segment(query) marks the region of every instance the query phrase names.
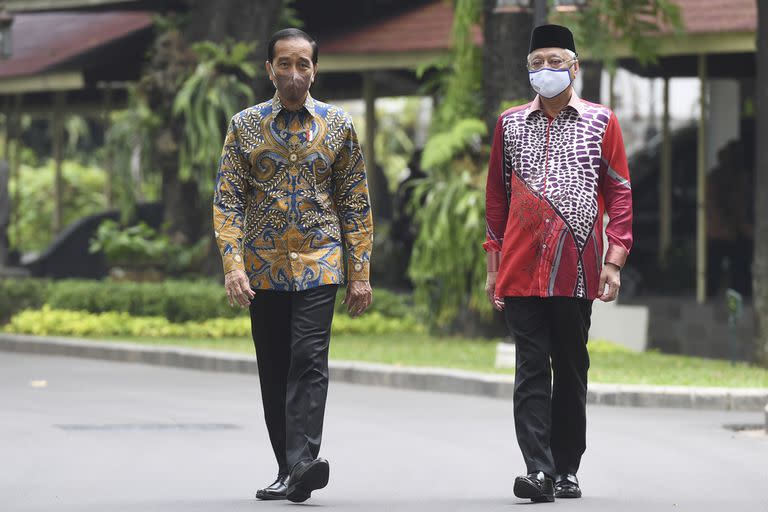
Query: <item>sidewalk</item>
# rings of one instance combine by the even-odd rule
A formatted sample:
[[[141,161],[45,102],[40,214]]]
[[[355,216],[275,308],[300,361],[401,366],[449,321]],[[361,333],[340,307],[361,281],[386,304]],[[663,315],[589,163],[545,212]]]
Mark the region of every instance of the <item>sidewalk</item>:
[[[149,346],[130,343],[106,342],[60,337],[45,337],[0,333],[0,351],[96,359],[211,371],[257,374],[256,357],[224,352],[161,346]],[[415,390],[465,394],[497,398],[512,399],[515,377],[440,368],[410,368],[388,365],[346,361],[331,361],[330,369],[332,381]],[[637,407],[659,407],[693,409],[758,411],[768,412],[768,388],[708,388],[672,386],[621,385],[593,383],[589,387],[588,402],[592,404]]]

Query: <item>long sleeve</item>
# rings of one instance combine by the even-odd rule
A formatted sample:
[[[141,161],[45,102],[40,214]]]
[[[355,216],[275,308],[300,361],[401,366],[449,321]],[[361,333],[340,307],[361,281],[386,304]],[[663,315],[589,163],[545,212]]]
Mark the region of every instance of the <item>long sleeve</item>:
[[[214,232],[221,255],[225,273],[234,270],[244,270],[244,265],[242,253],[243,227],[246,203],[248,163],[243,154],[237,135],[237,127],[233,118],[229,126],[219,164],[214,191],[213,206],[213,220]]]
[[[500,117],[495,128],[490,157],[486,188],[486,229],[487,238],[483,246],[486,252],[501,252],[504,234],[506,227],[509,210],[503,167],[503,134],[502,117]]]
[[[632,196],[630,178],[623,140],[618,120],[612,112],[604,137],[602,149],[603,159],[601,182],[601,190],[609,220],[605,230],[608,241],[608,248],[605,258],[605,263],[612,263],[620,267],[624,266],[633,242],[632,227]]]
[[[358,140],[351,118],[348,117],[345,140],[332,168],[335,202],[340,220],[345,249],[348,281],[368,281],[370,274],[370,259],[373,243],[373,224],[365,164]]]

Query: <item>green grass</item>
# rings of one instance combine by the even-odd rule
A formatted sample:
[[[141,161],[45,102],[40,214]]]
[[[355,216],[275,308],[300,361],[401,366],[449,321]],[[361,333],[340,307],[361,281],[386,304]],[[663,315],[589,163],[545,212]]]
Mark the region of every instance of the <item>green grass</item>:
[[[604,383],[699,386],[716,387],[768,387],[768,370],[740,363],[734,365],[725,361],[663,354],[655,352],[635,353],[609,343],[593,341],[589,343],[591,359],[590,381]],[[421,366],[442,367],[484,372],[512,374],[514,370],[502,370],[494,368],[496,342],[456,338],[439,338],[426,335],[414,335],[346,336],[338,335],[331,340],[331,359],[373,362],[407,366]],[[252,341],[244,338],[199,339],[147,338],[120,339],[112,340],[161,345],[179,345],[191,348],[210,349],[253,354]]]

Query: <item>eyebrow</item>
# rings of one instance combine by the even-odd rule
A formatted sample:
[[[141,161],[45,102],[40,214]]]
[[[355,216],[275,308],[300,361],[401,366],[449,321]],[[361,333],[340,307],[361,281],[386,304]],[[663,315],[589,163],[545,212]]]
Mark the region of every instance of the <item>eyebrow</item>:
[[[552,52],[548,54],[540,53],[536,54],[536,53],[531,56],[531,59],[542,58],[546,58],[544,57],[550,58],[555,57],[563,59],[567,58],[567,57],[559,53],[555,52]]]

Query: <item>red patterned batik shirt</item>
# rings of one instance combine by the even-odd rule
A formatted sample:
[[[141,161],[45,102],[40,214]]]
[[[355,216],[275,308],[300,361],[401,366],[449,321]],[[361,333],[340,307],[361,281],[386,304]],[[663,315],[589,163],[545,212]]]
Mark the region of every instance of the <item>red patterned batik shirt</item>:
[[[621,132],[617,119],[609,108],[582,100],[573,92],[570,102],[554,119],[548,117],[541,108],[539,98],[526,105],[509,109],[500,116],[494,133],[486,193],[487,240],[484,245],[485,251],[501,253],[496,289],[496,296],[573,297],[594,299],[601,295],[599,282],[603,261],[603,216],[606,212],[610,219],[605,228],[608,246],[604,261],[623,267],[632,245],[632,200],[629,173]]]

